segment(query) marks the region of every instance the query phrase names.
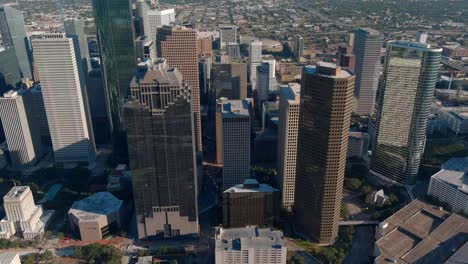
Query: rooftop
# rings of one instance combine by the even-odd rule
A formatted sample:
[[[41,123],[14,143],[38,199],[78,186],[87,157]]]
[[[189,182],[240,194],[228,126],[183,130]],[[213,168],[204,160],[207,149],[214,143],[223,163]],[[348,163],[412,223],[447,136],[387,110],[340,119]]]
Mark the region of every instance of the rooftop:
[[[110,214],[120,210],[123,202],[108,192],[99,192],[95,194],[74,203],[69,211],[69,214],[73,214],[82,221],[92,221],[97,219],[102,216],[106,216]]]
[[[30,190],[29,186],[14,186],[4,197],[4,201],[7,200],[13,201],[14,200],[20,200],[22,196],[23,196],[27,193],[31,191]]]
[[[397,261],[393,263],[428,263],[435,259],[443,261],[447,259],[459,248],[465,243],[468,238],[468,219],[455,213],[451,213],[439,207],[417,200],[415,200],[387,219],[380,224],[378,232],[381,234],[381,238],[376,241],[376,245],[382,254],[376,258],[375,263],[392,263],[388,260]]]
[[[376,30],[369,28],[359,28],[358,31],[363,32],[370,35],[380,35],[380,32]]]
[[[432,176],[432,178],[434,178],[444,182],[465,193],[468,194],[468,173],[466,172],[455,171],[447,170],[441,170]]]
[[[261,249],[280,249],[287,246],[284,240],[283,232],[279,230],[275,230],[268,228],[259,228],[255,226],[248,226],[244,228],[236,228],[228,229],[218,228],[216,236],[216,250],[246,250],[250,248]]]
[[[344,69],[342,69],[334,63],[319,61],[316,65],[312,66],[305,66],[304,68],[304,72],[308,74],[318,75],[330,78],[347,78],[352,76],[352,75],[348,70]]]
[[[278,189],[274,188],[269,185],[265,184],[260,184],[257,180],[253,179],[246,179],[243,184],[239,184],[232,187],[223,192],[226,193],[237,193],[258,192],[274,192],[279,191]]]
[[[0,256],[0,263],[2,264],[4,264],[17,263],[12,261],[16,259],[19,260],[19,254],[17,253],[1,253]]]
[[[219,101],[221,107],[220,111],[222,112],[223,116],[227,116],[231,115],[238,116],[249,116],[249,112],[250,106],[251,101],[247,99],[239,100],[228,100],[222,97]]]
[[[447,161],[441,165],[441,168],[445,170],[459,171],[462,172],[468,172],[468,155],[467,157],[461,158],[452,158]]]
[[[398,41],[390,41],[388,42],[388,46],[394,46],[404,48],[409,48],[420,51],[433,52],[440,52],[443,50],[442,49],[438,47],[432,46],[429,44],[417,42],[407,41],[402,41],[396,40]]]

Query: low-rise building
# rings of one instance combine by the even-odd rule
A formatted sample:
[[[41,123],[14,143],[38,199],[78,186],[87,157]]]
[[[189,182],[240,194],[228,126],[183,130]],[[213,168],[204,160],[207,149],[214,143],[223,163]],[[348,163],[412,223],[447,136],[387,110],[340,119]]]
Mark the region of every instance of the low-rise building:
[[[28,186],[15,186],[3,197],[6,216],[0,221],[0,238],[7,239],[20,232],[25,239],[33,239],[42,237],[44,233],[44,223],[40,220],[43,213],[42,207],[35,205],[32,193]]]
[[[366,197],[366,203],[371,205],[375,205],[380,207],[384,205],[387,200],[389,199],[387,195],[386,196],[383,189],[382,189],[378,191],[373,191],[369,193]]]
[[[4,253],[0,254],[0,264],[21,264],[20,258],[18,253]]]
[[[253,179],[247,179],[244,183],[232,187],[223,192],[223,227],[242,227],[250,225],[263,226],[271,226],[278,222],[279,216],[279,212],[280,194],[279,190],[272,187],[266,184],[259,184],[257,180]]]
[[[82,241],[88,242],[101,240],[109,235],[114,231],[121,227],[123,219],[123,202],[108,192],[99,192],[82,200],[75,202],[72,206],[68,213],[70,225],[73,231],[79,235]]]
[[[374,248],[375,263],[443,263],[450,258],[465,244],[468,239],[468,219],[455,213],[451,213],[440,207],[418,200],[415,200],[388,218],[381,222],[376,230],[376,240]]]
[[[448,167],[450,169],[442,169],[431,177],[427,195],[432,198],[448,205],[453,212],[463,213],[468,215],[468,157],[461,159],[460,158],[454,159],[449,164],[447,161],[444,167]],[[456,166],[454,165],[460,162],[460,166]]]
[[[282,231],[265,228],[262,229],[254,226],[248,226],[248,227],[228,229],[220,228],[217,229],[215,238],[216,242],[215,251],[216,264],[230,264],[234,263],[239,264],[286,264],[287,256],[287,248]]]

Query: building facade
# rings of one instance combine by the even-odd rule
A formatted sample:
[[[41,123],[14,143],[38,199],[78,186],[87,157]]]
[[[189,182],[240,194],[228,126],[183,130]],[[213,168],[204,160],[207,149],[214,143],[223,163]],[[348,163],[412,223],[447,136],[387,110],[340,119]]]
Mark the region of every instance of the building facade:
[[[415,184],[426,140],[427,119],[430,113],[435,84],[437,79],[439,65],[441,57],[441,49],[432,47],[427,44],[412,42],[395,41],[388,43],[387,54],[378,103],[376,122],[376,128],[372,150],[370,169],[374,179],[384,184]]]
[[[0,97],[0,116],[7,141],[11,159],[12,167],[19,170],[34,166],[43,154],[43,147],[41,143],[41,139],[38,126],[33,113],[34,110],[32,97],[29,91],[21,90],[15,91],[11,90]]]
[[[107,110],[109,118],[109,124],[111,132],[114,159],[118,161],[127,161],[127,147],[123,121],[123,108],[124,100],[127,96],[129,92],[129,84],[135,72],[136,60],[134,48],[134,30],[131,11],[131,1],[127,0],[93,0],[93,8],[101,59],[106,99]]]
[[[318,62],[316,67],[311,66],[305,67],[302,74],[301,93],[301,102],[299,118],[295,200],[294,207],[300,232],[321,244],[333,244],[338,234],[338,223],[340,219],[340,212],[345,165],[347,152],[350,121],[352,109],[352,98],[354,86],[354,77],[347,71],[342,69],[331,63]]]
[[[383,36],[378,31],[368,28],[361,28],[355,31],[354,47],[355,63],[356,85],[354,92],[353,112],[359,115],[369,115],[374,113],[376,92],[378,87],[380,70],[380,63],[381,51],[383,43]]]
[[[199,75],[198,62],[197,39],[197,33],[195,30],[179,26],[164,26],[157,29],[157,43],[156,48],[158,57],[166,59],[168,66],[177,68],[183,76],[184,80],[190,85],[191,89],[192,102],[195,119],[195,131],[197,152],[202,152],[202,137],[201,124],[200,101]]]
[[[10,90],[16,88],[17,84],[21,82],[21,70],[19,66],[14,47],[0,47],[0,93],[4,93]]]
[[[142,65],[132,81],[131,86],[132,99],[125,104],[125,118],[129,148],[130,166],[132,173],[133,190],[137,219],[138,237],[142,239],[149,238],[166,238],[182,236],[197,236],[199,232],[198,221],[196,163],[196,152],[193,110],[191,100],[191,90],[189,84],[183,80],[182,74],[175,68],[169,68],[162,62],[157,65]]]
[[[278,205],[280,200],[280,191],[266,184],[260,184],[254,179],[246,179],[243,184],[236,185],[228,189],[223,192],[223,228],[243,227],[252,225],[261,226],[272,226],[278,223],[280,209]]]
[[[73,38],[68,38],[64,33],[52,33],[43,35],[37,38],[32,41],[34,49],[35,61],[38,73],[41,79],[42,92],[51,136],[55,160],[56,163],[64,164],[73,163],[93,164],[95,160],[95,154],[96,150],[92,128],[92,124],[84,81],[81,72],[81,65],[76,56],[74,42]]]
[[[232,25],[220,25],[219,28],[219,35],[221,47],[223,49],[225,48],[227,43],[233,42],[237,42],[237,27]]]
[[[165,25],[169,25],[174,22],[175,22],[175,10],[173,9],[167,9],[165,10],[149,10],[147,13],[147,19],[148,23],[146,24],[144,25],[148,27],[144,29],[144,31],[146,36],[148,36],[153,43],[157,43],[157,32],[158,28],[163,26]]]
[[[304,40],[302,36],[300,35],[295,35],[293,38],[293,53],[294,57],[299,58],[301,58],[303,55],[304,44]]]
[[[251,154],[251,119],[250,114],[251,100],[247,99],[241,100],[226,100],[225,98],[218,100],[216,119],[216,138],[217,160],[218,164],[223,164],[223,191],[238,184],[242,184],[244,180],[250,178]]]
[[[250,82],[252,86],[252,91],[257,89],[256,88],[256,76],[257,70],[256,72],[257,66],[261,65],[260,64],[262,59],[262,42],[260,41],[251,41],[249,44],[249,59],[248,72],[250,80]]]
[[[224,97],[228,98],[232,100],[241,100],[247,98],[247,64],[243,63],[218,63],[213,65],[213,72],[212,76],[213,80],[213,87],[216,91],[216,98]]]
[[[221,228],[216,228],[215,241],[215,256],[216,264],[230,264],[234,263],[243,264],[286,264],[287,258],[287,246],[282,231],[277,230],[273,230],[269,228],[259,228],[255,226],[246,226],[248,227],[227,229]]]
[[[279,115],[278,136],[278,146],[277,167],[278,181],[282,195],[282,204],[283,208],[290,209],[294,202],[296,175],[297,147],[300,104],[300,85],[289,85],[280,89]]]
[[[85,25],[83,19],[78,18],[69,19],[64,21],[65,34],[70,37],[77,38],[78,45],[74,45],[79,47],[79,49],[83,72],[87,77],[87,73],[92,69],[89,55],[89,51],[87,37],[84,31]]]

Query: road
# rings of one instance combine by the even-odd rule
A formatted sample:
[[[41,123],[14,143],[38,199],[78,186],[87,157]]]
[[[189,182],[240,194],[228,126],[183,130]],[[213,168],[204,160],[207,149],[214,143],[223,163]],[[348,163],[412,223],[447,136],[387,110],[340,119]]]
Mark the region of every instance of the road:
[[[304,249],[293,242],[294,241],[288,238],[285,238],[285,240],[287,244],[288,250],[296,252],[296,254],[297,254],[304,258],[305,262],[309,264],[323,264],[319,260],[314,257]]]
[[[353,236],[352,244],[347,256],[343,262],[343,264],[365,264],[372,263],[372,258],[374,242],[374,228],[371,226],[360,226],[355,228],[355,232]]]

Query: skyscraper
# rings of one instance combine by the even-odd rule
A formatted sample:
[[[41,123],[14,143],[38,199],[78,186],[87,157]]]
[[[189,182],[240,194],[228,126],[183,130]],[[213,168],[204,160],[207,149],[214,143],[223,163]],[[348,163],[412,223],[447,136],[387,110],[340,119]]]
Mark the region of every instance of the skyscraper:
[[[235,185],[243,183],[245,179],[250,178],[251,154],[251,120],[250,115],[251,99],[237,100],[232,100],[220,99],[218,102],[218,111],[216,114],[216,136],[217,162],[223,165],[223,178],[222,189],[225,190]]]
[[[95,144],[85,85],[79,70],[80,64],[76,56],[74,40],[61,33],[52,33],[43,35],[33,40],[34,54],[37,70],[40,77],[45,107],[51,135],[55,159],[56,162],[64,164],[73,163],[83,163],[92,164],[95,159]]]
[[[249,43],[249,70],[250,82],[252,86],[252,90],[256,90],[256,82],[257,78],[256,76],[257,66],[259,66],[262,60],[262,42],[260,41],[253,41]]]
[[[295,35],[293,38],[293,53],[294,57],[299,58],[300,58],[303,56],[304,40],[302,36],[300,35]]]
[[[226,43],[226,52],[229,57],[231,61],[238,61],[241,59],[240,48],[239,44],[236,42],[228,42],[230,43]]]
[[[137,219],[138,235],[140,239],[153,237],[164,238],[198,234],[197,184],[196,175],[196,155],[194,125],[194,119],[190,96],[191,90],[189,85],[184,81],[181,73],[175,68],[168,68],[163,61],[159,65],[150,66],[142,65],[131,82],[131,95],[132,99],[125,104],[125,119],[129,148],[130,166],[132,170],[134,197]]]
[[[278,83],[275,77],[272,77],[272,73],[275,73],[274,66],[274,60],[272,64],[271,61],[263,61],[257,68],[256,79],[257,77],[257,82],[256,86],[258,102],[261,103],[268,100],[270,92],[277,90]]]
[[[232,25],[220,25],[219,28],[220,28],[219,32],[220,44],[222,49],[224,49],[226,47],[227,43],[233,42],[237,42],[237,27]]]
[[[369,115],[374,112],[376,91],[377,90],[380,71],[380,60],[381,50],[383,43],[383,36],[378,31],[368,28],[361,28],[356,30],[355,35],[354,46],[355,64],[356,84],[354,92],[353,112],[359,115]]]
[[[145,35],[149,36],[153,43],[156,43],[157,37],[157,29],[165,25],[169,25],[174,22],[175,22],[175,13],[174,9],[167,9],[165,10],[149,10],[147,13],[147,19],[148,23],[146,24],[145,22]]]
[[[11,89],[14,89],[19,82],[21,82],[21,70],[18,63],[14,47],[0,47],[0,93],[4,93]]]
[[[113,147],[113,151],[114,159],[121,161],[127,160],[126,139],[123,121],[123,103],[129,92],[129,84],[134,74],[136,63],[134,47],[134,28],[132,23],[131,4],[131,0],[93,0],[93,7],[100,52],[106,95],[106,101],[110,124]]]
[[[197,33],[195,30],[179,26],[164,26],[157,29],[157,43],[156,48],[158,57],[166,59],[168,66],[177,68],[182,74],[185,81],[190,85],[192,92],[192,102],[195,119],[195,133],[197,150],[198,152],[202,151],[202,136],[201,125],[200,102],[199,80],[197,42]]]
[[[81,58],[82,66],[83,71],[85,75],[92,69],[89,54],[88,43],[86,34],[84,32],[84,23],[83,19],[78,18],[69,19],[64,21],[64,25],[65,33],[70,37],[76,37],[79,45],[79,50]]]
[[[388,43],[387,54],[377,108],[376,128],[370,165],[372,175],[382,183],[390,184],[394,183],[405,184],[415,184],[425,144],[427,121],[430,111],[435,84],[437,80],[438,71],[442,50],[423,43],[396,41]]]
[[[32,101],[30,91],[21,90],[15,91],[11,90],[0,97],[0,115],[5,133],[12,163],[12,167],[16,169],[23,169],[34,166],[43,153],[40,136],[36,121],[34,119]]]
[[[298,139],[295,201],[294,205],[299,232],[315,240],[320,244],[333,244],[337,237],[341,203],[343,183],[347,149],[349,128],[352,108],[352,98],[355,78],[348,72],[331,63],[319,62],[315,67],[309,66],[304,68],[302,76]]]
[[[32,79],[33,76],[32,73],[31,54],[29,45],[29,41],[27,37],[24,25],[24,20],[22,12],[8,6],[0,7],[0,34],[2,37],[3,46],[6,48],[14,48],[17,60],[21,71],[22,77]]]
[[[216,91],[216,98],[226,97],[232,100],[239,100],[247,98],[247,65],[244,63],[218,63],[213,65],[213,86]]]
[[[300,86],[298,85],[291,84],[286,87],[280,89],[279,116],[278,132],[277,171],[279,180],[279,184],[282,194],[282,206],[285,208],[290,209],[294,203],[294,199],[296,175],[297,145],[298,130],[300,106]]]

